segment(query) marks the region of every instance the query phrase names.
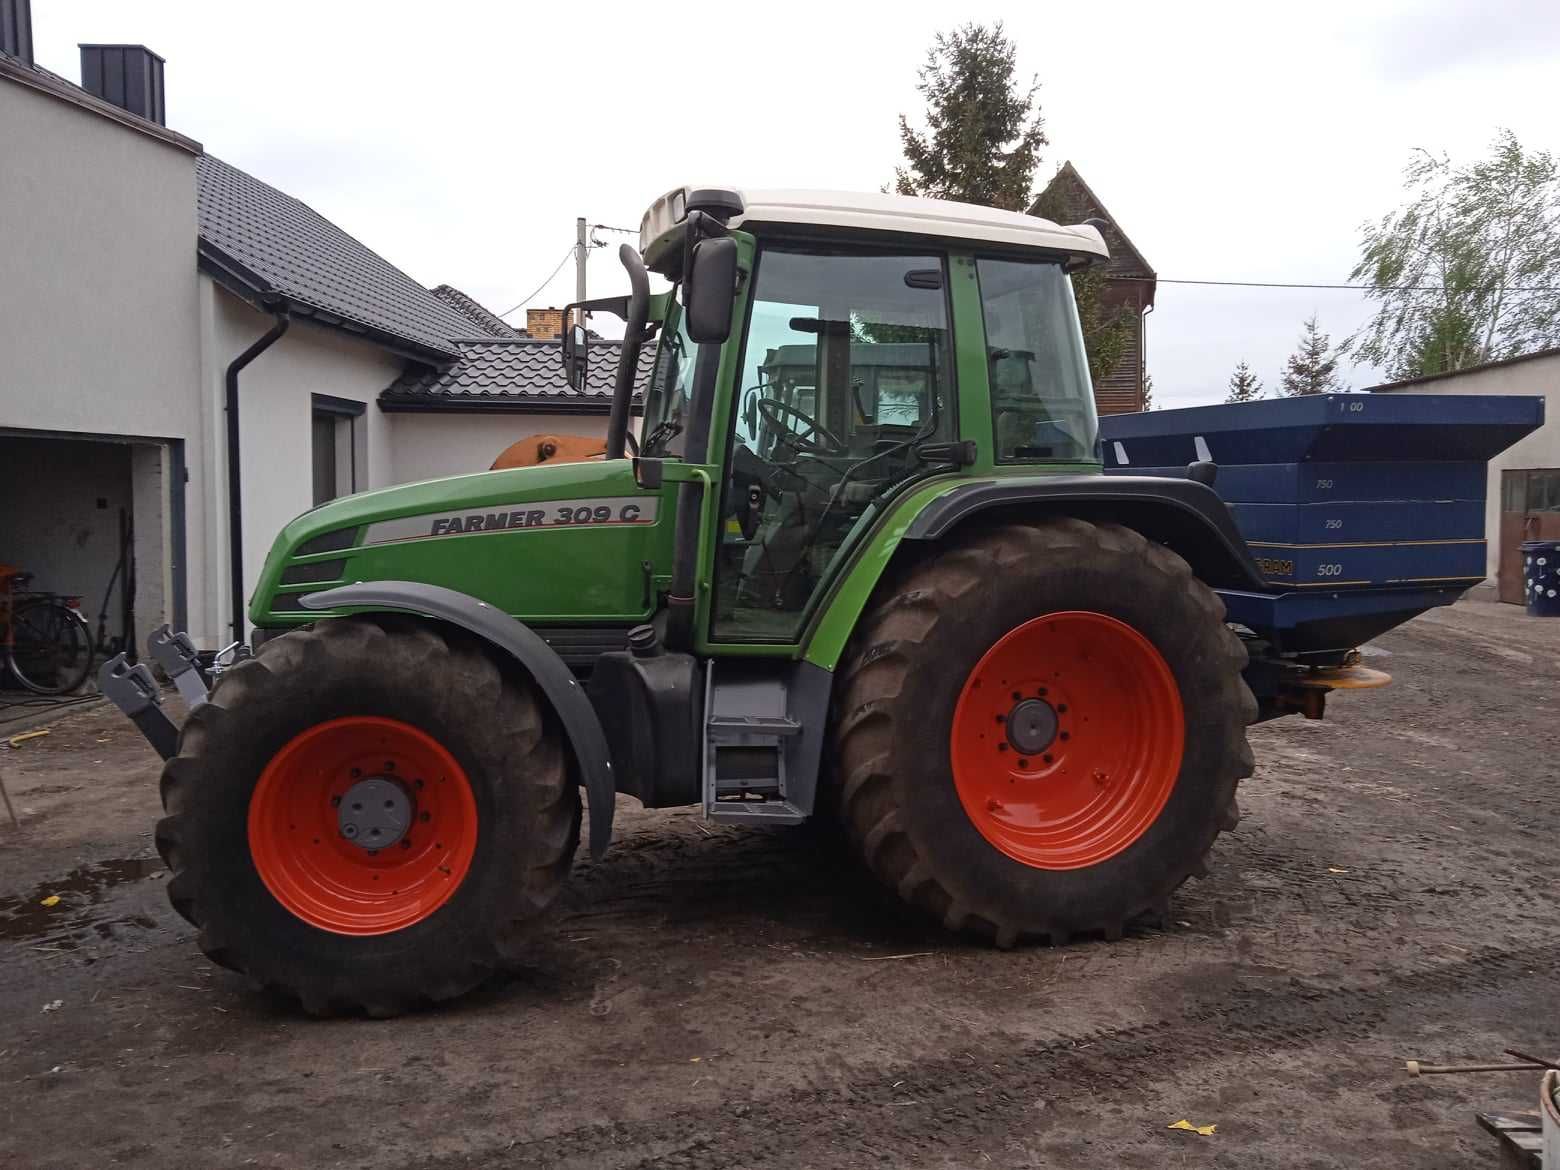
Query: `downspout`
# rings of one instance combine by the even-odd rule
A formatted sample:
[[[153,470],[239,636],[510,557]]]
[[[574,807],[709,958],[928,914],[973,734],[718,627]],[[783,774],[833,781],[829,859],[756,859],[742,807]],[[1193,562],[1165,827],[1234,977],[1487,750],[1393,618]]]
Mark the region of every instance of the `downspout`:
[[[239,407],[239,373],[287,332],[291,322],[285,308],[271,308],[275,322],[268,331],[228,364],[225,375],[226,450],[229,500],[229,550],[233,641],[242,643],[245,636],[243,560],[241,501],[240,422]]]
[[[1155,306],[1151,301],[1140,315],[1140,389],[1144,386],[1148,377],[1147,364],[1147,316],[1153,313]]]

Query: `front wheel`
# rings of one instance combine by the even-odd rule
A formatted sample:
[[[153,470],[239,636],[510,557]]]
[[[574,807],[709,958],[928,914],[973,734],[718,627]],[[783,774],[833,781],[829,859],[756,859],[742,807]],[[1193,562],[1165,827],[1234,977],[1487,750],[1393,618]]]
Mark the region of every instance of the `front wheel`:
[[[344,618],[269,640],[256,656],[223,674],[207,703],[193,710],[162,778],[164,817],[156,844],[173,873],[168,892],[175,909],[199,928],[199,945],[213,960],[298,999],[312,1013],[361,1010],[379,1017],[465,993],[510,958],[562,886],[577,843],[581,814],[578,790],[570,781],[562,738],[534,685],[466,635],[408,619]]]
[[[1139,914],[1165,911],[1170,893],[1202,866],[1214,838],[1236,820],[1235,787],[1253,768],[1244,728],[1256,717],[1256,704],[1242,677],[1246,651],[1223,621],[1223,605],[1176,554],[1119,525],[1059,520],[978,530],[955,540],[881,589],[848,652],[835,735],[842,812],[869,867],[907,900],[954,928],[978,933],[1005,947],[1030,936],[1060,941],[1085,932],[1115,937]]]

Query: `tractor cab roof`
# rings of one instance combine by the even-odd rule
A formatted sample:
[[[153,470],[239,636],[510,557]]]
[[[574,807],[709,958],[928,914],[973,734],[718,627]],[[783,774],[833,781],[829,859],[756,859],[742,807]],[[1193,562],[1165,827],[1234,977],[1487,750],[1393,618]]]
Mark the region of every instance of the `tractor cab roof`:
[[[1108,257],[1108,249],[1098,229],[1091,224],[1064,226],[1032,215],[970,204],[893,194],[805,190],[744,189],[686,186],[667,192],[647,209],[641,224],[640,251],[651,268],[680,241],[682,226],[690,210],[704,211],[735,227],[750,229],[765,225],[944,238],[1003,247],[1034,248],[1081,264]]]

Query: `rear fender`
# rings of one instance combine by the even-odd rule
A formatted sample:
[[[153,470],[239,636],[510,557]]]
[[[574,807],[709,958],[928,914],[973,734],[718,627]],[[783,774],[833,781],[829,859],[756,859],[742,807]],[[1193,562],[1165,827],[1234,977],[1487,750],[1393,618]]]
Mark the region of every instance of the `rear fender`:
[[[616,789],[605,737],[594,710],[580,685],[562,659],[540,636],[513,617],[468,594],[433,585],[398,581],[378,581],[344,586],[304,596],[301,605],[310,610],[394,611],[423,615],[458,626],[509,653],[540,687],[564,728],[586,793],[589,812],[589,843],[592,856],[600,858],[610,842]]]
[[[1189,479],[1091,475],[1058,475],[1045,480],[971,482],[946,493],[920,511],[905,533],[906,541],[936,541],[971,520],[1030,520],[1052,516],[1068,516],[1093,522],[1114,522],[1130,527],[1181,555],[1205,584],[1217,589],[1263,591],[1269,590],[1225,504],[1210,487]]]
[[[808,634],[805,659],[832,671],[836,666],[878,582],[901,557],[943,540],[965,525],[1042,520],[1058,516],[1124,524],[1183,556],[1200,579],[1214,589],[1270,592],[1223,502],[1211,488],[1193,480],[1059,473],[1046,476],[978,479],[964,482],[934,481],[907,495],[866,541],[814,620]]]

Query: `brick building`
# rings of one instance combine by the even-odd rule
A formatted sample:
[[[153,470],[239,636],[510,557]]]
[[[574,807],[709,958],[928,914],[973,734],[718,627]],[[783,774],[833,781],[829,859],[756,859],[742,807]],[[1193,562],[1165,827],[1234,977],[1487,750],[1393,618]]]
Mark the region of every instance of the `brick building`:
[[[1154,305],[1157,275],[1070,162],[1065,162],[1029,208],[1029,214],[1041,215],[1039,208],[1046,207],[1048,217],[1066,223],[1080,223],[1092,219],[1104,222],[1103,235],[1111,253],[1106,269],[1107,282],[1106,305],[1127,309],[1134,320],[1134,327],[1122,358],[1109,373],[1097,381],[1094,388],[1097,407],[1100,414],[1137,412],[1143,410],[1146,344],[1145,317]]]

